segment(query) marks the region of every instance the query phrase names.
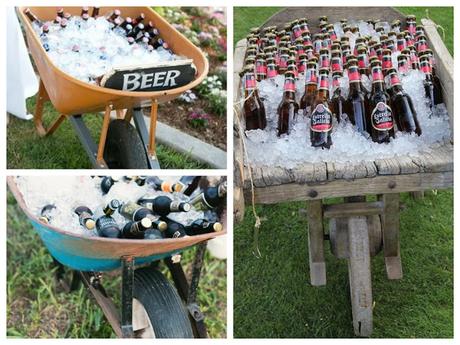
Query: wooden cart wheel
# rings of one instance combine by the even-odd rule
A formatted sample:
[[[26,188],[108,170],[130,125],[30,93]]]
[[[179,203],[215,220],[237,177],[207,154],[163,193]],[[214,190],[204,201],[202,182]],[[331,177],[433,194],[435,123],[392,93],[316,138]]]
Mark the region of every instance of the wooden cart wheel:
[[[184,306],[176,290],[164,276],[160,271],[150,267],[135,270],[134,278],[133,301],[133,327],[136,337],[141,338],[193,338],[193,333],[186,308]]]
[[[370,336],[372,332],[373,324],[372,308],[373,304],[372,292],[371,273],[370,259],[369,238],[367,222],[367,217],[350,217],[348,222],[349,238],[349,252],[350,256],[348,262],[349,279],[354,331],[357,336],[366,337]]]
[[[141,139],[137,131],[131,124],[124,120],[114,120],[110,122],[108,130],[104,151],[104,159],[110,169],[148,169],[149,167],[145,148]]]

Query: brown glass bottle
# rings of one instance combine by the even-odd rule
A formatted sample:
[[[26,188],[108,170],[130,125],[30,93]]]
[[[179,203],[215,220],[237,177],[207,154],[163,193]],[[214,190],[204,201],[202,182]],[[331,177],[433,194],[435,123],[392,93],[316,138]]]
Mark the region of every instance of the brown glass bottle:
[[[264,53],[259,53],[256,58],[256,63],[255,67],[256,73],[256,78],[258,82],[262,81],[262,80],[266,79],[267,75],[267,66]]]
[[[418,135],[422,135],[422,130],[418,121],[416,112],[412,101],[409,95],[403,89],[398,75],[394,69],[389,72],[390,79],[390,83],[393,90],[391,98],[391,103],[394,114],[395,121],[397,125],[398,130],[410,133],[415,133]]]
[[[350,85],[349,88],[349,94],[345,104],[345,111],[348,115],[351,121],[357,128],[359,132],[363,133],[365,132],[369,133],[368,124],[366,117],[365,92],[364,94],[361,83],[360,75],[358,70],[358,66],[355,64],[348,67],[348,76]]]
[[[30,9],[31,8],[26,8],[23,12],[28,18],[31,22],[39,26],[40,28],[43,24],[44,23],[40,20],[38,18]]]
[[[425,95],[428,100],[430,109],[432,110],[435,104],[435,92],[432,73],[432,68],[428,57],[426,56],[422,56],[420,60],[420,70],[425,73],[424,87],[425,91]]]
[[[300,109],[302,109],[304,115],[308,115],[310,112],[310,108],[316,96],[317,86],[318,82],[317,69],[317,64],[313,60],[307,61],[307,67],[305,75],[305,90],[303,95],[300,101]]]
[[[377,64],[372,67],[372,91],[369,99],[368,112],[371,122],[370,134],[373,141],[379,143],[389,142],[391,137],[394,137],[394,121],[393,112],[390,106],[390,100],[389,95],[385,92],[383,75],[381,66]]]
[[[332,116],[331,107],[329,101],[329,92],[328,69],[321,69],[320,71],[318,87],[318,91],[312,105],[312,110],[310,120],[310,139],[312,147],[320,147],[329,149],[332,144],[331,134],[332,128]]]
[[[288,70],[285,74],[284,86],[283,89],[283,96],[281,101],[278,107],[278,136],[281,136],[283,134],[289,134],[289,126],[290,120],[294,118],[298,111],[299,107],[295,99],[295,90],[296,92],[294,74]]]
[[[260,99],[258,93],[256,79],[254,72],[254,65],[250,65],[245,67],[245,73],[243,78],[245,93],[245,99],[243,107],[246,126],[246,130],[263,129],[266,127],[266,118],[265,109],[263,103]]]
[[[340,79],[342,76],[342,72],[338,71],[332,73],[332,80],[333,94],[331,100],[331,109],[332,113],[336,116],[337,122],[340,122],[344,111],[345,99],[342,95],[342,91],[340,85]]]

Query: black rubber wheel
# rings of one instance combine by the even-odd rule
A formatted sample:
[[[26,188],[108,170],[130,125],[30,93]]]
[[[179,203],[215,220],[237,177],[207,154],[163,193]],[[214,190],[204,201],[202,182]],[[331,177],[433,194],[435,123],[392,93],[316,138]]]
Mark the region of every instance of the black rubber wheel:
[[[147,338],[193,338],[193,333],[186,309],[176,290],[164,276],[161,272],[153,268],[146,267],[136,270],[134,275],[133,306],[133,324],[136,337]]]
[[[104,152],[104,159],[110,169],[148,169],[149,167],[145,148],[139,135],[135,128],[131,124],[126,121],[117,119],[110,122]]]

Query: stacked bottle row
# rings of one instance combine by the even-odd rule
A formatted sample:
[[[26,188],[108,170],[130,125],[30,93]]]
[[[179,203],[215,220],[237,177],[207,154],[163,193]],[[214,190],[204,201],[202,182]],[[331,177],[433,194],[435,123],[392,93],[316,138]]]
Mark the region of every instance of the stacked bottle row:
[[[101,181],[101,192],[106,195],[115,183],[124,183],[134,181],[139,185],[147,185],[155,191],[161,191],[163,195],[150,197],[146,195],[135,202],[113,199],[95,211],[84,205],[77,205],[73,210],[78,217],[80,225],[86,230],[95,232],[98,236],[110,238],[145,239],[177,238],[182,237],[222,231],[222,224],[218,221],[219,215],[225,206],[227,187],[226,181],[221,182],[215,186],[199,187],[201,177],[186,176],[182,177],[175,183],[164,181],[155,176],[135,176],[119,178],[111,176],[104,176]],[[172,213],[188,212],[192,210],[205,212],[206,218],[196,219],[186,224],[173,220]],[[55,205],[49,204],[43,207],[39,219],[45,223],[51,223]],[[126,223],[121,227],[113,217],[115,211],[126,219]],[[181,196],[179,201],[177,197],[178,192]]]
[[[264,105],[259,96],[257,88],[259,83],[266,79],[273,80],[279,75],[284,75],[283,97],[278,109],[278,136],[289,132],[289,123],[296,115],[300,108],[310,119],[311,146],[328,148],[332,145],[331,134],[333,116],[340,122],[346,116],[360,132],[369,134],[373,141],[380,143],[388,142],[397,130],[421,135],[421,130],[412,101],[401,85],[401,78],[413,69],[422,71],[425,75],[424,87],[427,102],[431,108],[436,104],[442,103],[442,96],[433,53],[428,47],[423,27],[416,25],[416,17],[407,15],[405,30],[403,30],[400,21],[396,20],[390,26],[373,19],[352,27],[345,18],[340,23],[330,24],[325,16],[319,19],[319,33],[311,35],[307,19],[303,18],[286,24],[281,31],[277,27],[253,28],[247,38],[248,46],[245,57],[245,64],[242,74],[245,93],[244,110],[247,130],[256,129],[264,129],[267,124]],[[305,90],[298,103],[295,96],[296,88],[295,83],[301,73],[305,80]],[[346,100],[342,94],[343,82],[348,82],[349,92]],[[397,65],[393,65],[393,60],[397,56]],[[369,83],[372,87],[366,88]]]

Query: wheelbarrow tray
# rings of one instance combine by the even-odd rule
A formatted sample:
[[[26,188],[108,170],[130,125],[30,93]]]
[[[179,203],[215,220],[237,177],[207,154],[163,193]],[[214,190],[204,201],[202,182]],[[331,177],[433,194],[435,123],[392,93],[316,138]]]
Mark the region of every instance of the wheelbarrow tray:
[[[169,90],[149,92],[131,92],[109,89],[83,82],[67,74],[61,70],[53,63],[44,49],[30,22],[23,12],[26,7],[18,7],[17,12],[24,27],[29,49],[51,102],[57,111],[65,115],[71,115],[102,111],[108,104],[112,104],[113,109],[123,109],[147,105],[154,99],[161,103],[175,98],[187,90],[196,86],[201,82],[208,72],[208,62],[201,50],[194,45],[170,24],[153,10],[149,7],[102,7],[100,13],[107,13],[117,8],[121,10],[124,16],[137,17],[142,11],[145,15],[145,21],[152,21],[175,54],[185,56],[192,59],[197,71],[195,79],[187,85]],[[33,13],[37,15],[42,21],[51,20],[55,17],[56,7],[30,7]],[[80,15],[81,7],[66,7],[66,12],[76,16]]]
[[[144,264],[170,256],[199,243],[216,237],[225,234],[226,230],[220,232],[180,238],[176,239],[144,240],[113,239],[98,237],[88,237],[80,235],[40,222],[37,217],[29,211],[13,177],[9,176],[7,182],[10,190],[49,251],[54,258],[62,264],[79,271],[93,271],[97,272],[117,269],[121,267],[121,258],[125,256],[134,256],[136,265]]]
[[[234,200],[235,214],[240,221],[244,214],[244,203],[252,200],[251,186],[253,181],[255,203],[270,204],[288,201],[319,200],[324,198],[360,195],[394,193],[449,188],[453,186],[453,144],[449,143],[434,149],[432,153],[427,153],[415,156],[404,156],[358,163],[339,163],[335,162],[305,163],[290,169],[279,167],[251,167],[252,177],[251,181],[249,167],[244,155],[242,139],[237,135],[234,142],[235,175]],[[262,27],[281,24],[295,18],[306,17],[311,25],[311,31],[317,30],[317,18],[321,15],[327,15],[331,22],[345,18],[359,20],[359,19],[378,18],[388,21],[405,18],[400,12],[388,7],[295,7],[282,10],[270,18]],[[453,60],[442,41],[432,20],[422,19],[428,41],[437,59],[438,66],[437,70],[450,119],[452,131],[453,103]],[[242,96],[240,72],[243,66],[243,61],[246,49],[246,40],[241,40],[236,45],[234,56],[234,101],[239,102]]]

